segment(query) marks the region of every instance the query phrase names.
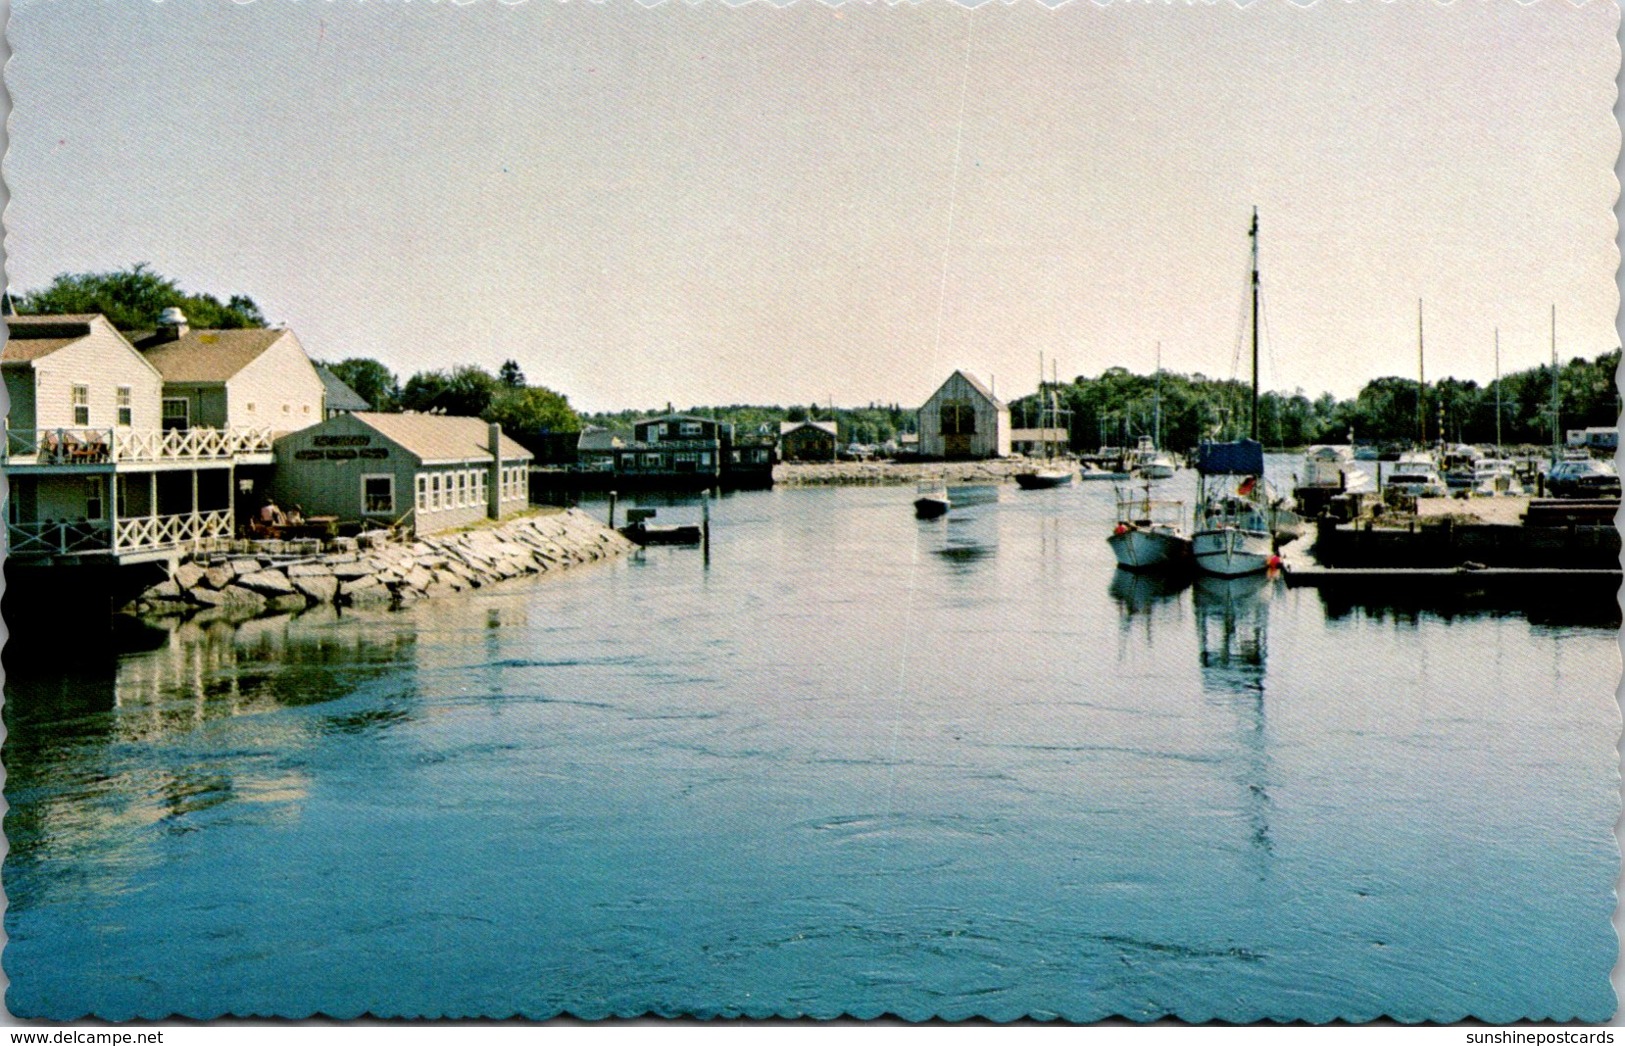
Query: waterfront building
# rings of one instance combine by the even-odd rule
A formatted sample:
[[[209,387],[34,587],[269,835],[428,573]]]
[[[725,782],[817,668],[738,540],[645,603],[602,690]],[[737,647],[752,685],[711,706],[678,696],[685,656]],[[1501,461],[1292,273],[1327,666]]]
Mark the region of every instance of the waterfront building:
[[[615,453],[617,448],[624,447],[634,439],[631,430],[615,430],[599,426],[588,425],[577,436],[577,465],[580,470],[592,472],[612,472],[615,468]]]
[[[161,426],[166,429],[261,427],[278,434],[314,425],[323,419],[326,386],[294,333],[286,328],[250,328],[230,330],[191,330],[179,309],[165,309],[155,332],[131,337],[134,344],[164,377]]]
[[[785,461],[835,461],[837,454],[837,424],[833,421],[804,420],[799,422],[783,422],[780,427],[779,442],[781,459]]]
[[[324,386],[325,396],[323,421],[338,414],[372,410],[372,405],[352,389],[328,368],[324,366],[317,366],[316,371]]]
[[[923,458],[939,459],[1004,457],[1012,453],[1009,408],[976,379],[963,371],[956,370],[919,410],[919,455]]]
[[[751,489],[771,487],[776,441],[770,436],[736,437],[733,425],[710,418],[674,413],[635,421],[630,440],[621,439],[613,449],[613,482],[629,489]]]
[[[528,474],[533,455],[494,424],[476,418],[438,415],[350,412],[276,439],[273,498],[283,508],[298,506],[305,517],[332,517],[339,523],[359,522],[370,527],[408,526],[420,535],[469,524],[485,518],[501,518],[528,507]]]
[[[1013,453],[1031,457],[1043,457],[1052,453],[1065,453],[1069,448],[1069,433],[1065,427],[1045,427],[1043,428],[1025,428],[1013,429],[1010,434],[1010,445]]]
[[[98,314],[5,317],[9,334],[0,362],[10,402],[2,467],[10,485],[7,513],[8,555],[25,564],[90,563],[117,565],[164,560],[184,551],[229,539],[233,531],[238,468],[270,465],[272,441],[267,427],[230,423],[224,410],[187,415],[186,425],[165,425],[172,388],[163,367]]]

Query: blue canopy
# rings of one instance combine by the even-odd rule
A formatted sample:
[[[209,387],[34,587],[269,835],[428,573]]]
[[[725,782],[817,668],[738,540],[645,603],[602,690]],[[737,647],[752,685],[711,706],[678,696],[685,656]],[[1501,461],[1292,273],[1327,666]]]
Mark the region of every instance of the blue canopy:
[[[1196,467],[1199,473],[1209,475],[1263,475],[1263,455],[1261,443],[1251,440],[1241,440],[1233,442],[1204,442],[1200,445]]]

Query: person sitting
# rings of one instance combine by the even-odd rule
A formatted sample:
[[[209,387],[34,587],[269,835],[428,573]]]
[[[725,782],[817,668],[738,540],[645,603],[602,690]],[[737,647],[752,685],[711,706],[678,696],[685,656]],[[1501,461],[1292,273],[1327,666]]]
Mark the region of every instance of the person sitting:
[[[291,526],[300,526],[304,524],[304,518],[301,506],[297,504],[292,507],[287,517],[287,523]]]
[[[260,509],[260,522],[267,527],[274,526],[282,526],[286,524],[286,518],[280,508],[272,501],[267,499]]]

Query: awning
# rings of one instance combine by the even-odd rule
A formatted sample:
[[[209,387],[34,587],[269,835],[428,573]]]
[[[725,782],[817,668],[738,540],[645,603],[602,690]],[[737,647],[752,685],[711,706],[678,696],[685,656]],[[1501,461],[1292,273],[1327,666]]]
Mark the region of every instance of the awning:
[[[1251,440],[1241,440],[1233,442],[1204,442],[1200,445],[1196,467],[1199,473],[1210,475],[1263,475],[1263,455],[1261,443]]]

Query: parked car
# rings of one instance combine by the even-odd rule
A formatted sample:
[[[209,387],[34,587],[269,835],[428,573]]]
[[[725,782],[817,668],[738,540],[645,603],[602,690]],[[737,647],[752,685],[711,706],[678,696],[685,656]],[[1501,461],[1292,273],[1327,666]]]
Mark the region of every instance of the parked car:
[[[1586,458],[1564,458],[1551,466],[1545,477],[1546,494],[1559,498],[1619,499],[1621,495],[1621,480],[1612,463]]]

